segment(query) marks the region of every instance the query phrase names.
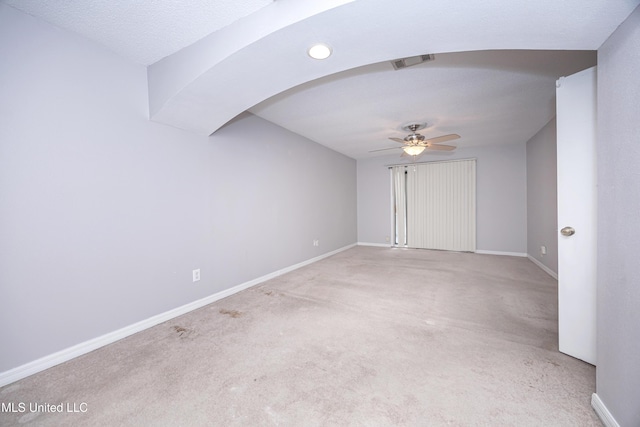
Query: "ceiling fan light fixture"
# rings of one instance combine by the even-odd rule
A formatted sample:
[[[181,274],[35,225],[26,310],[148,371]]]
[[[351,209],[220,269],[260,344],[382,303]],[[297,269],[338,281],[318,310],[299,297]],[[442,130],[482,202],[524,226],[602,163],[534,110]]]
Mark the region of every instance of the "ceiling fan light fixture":
[[[420,154],[424,151],[426,147],[422,146],[414,145],[409,145],[411,146],[407,146],[403,147],[404,152],[409,155],[412,156],[416,156]]]
[[[310,57],[314,59],[321,60],[328,58],[332,53],[331,48],[325,44],[319,43],[310,47],[307,52]]]

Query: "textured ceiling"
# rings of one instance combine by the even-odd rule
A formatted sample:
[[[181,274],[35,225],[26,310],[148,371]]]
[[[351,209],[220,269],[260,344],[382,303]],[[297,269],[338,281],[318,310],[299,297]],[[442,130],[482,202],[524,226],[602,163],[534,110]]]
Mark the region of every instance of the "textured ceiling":
[[[135,62],[146,65],[151,64],[246,16],[271,3],[274,0],[189,0],[185,1],[167,0],[3,0],[3,2],[25,12],[43,19],[55,25],[78,33]]]
[[[436,54],[434,60],[396,71],[389,62],[374,64],[332,75],[294,88],[273,97],[252,108],[251,112],[313,140],[322,141],[326,146],[355,158],[394,154],[394,150],[373,154],[368,151],[401,146],[387,138],[394,136],[402,138],[408,134],[401,126],[410,122],[428,123],[428,127],[418,132],[429,138],[451,133],[458,133],[463,138],[450,143],[462,147],[526,142],[555,115],[555,80],[596,64],[595,51],[523,51],[505,50]]]
[[[624,19],[640,4],[640,0],[540,0],[533,2],[498,0],[459,3],[446,0],[266,0],[177,2],[168,0],[124,1],[0,0],[24,11],[97,42],[132,61],[148,65],[150,119],[215,138],[215,130],[246,110],[356,159],[391,153],[368,151],[395,146],[387,137],[403,137],[402,125],[413,120],[430,124],[422,133],[428,137],[455,132],[463,137],[454,143],[460,147],[491,144],[524,143],[555,115],[555,79],[594,65],[595,52]],[[395,71],[388,61],[428,53],[436,54],[434,61]],[[330,44],[334,54],[325,61],[312,60],[305,50],[316,41]]]

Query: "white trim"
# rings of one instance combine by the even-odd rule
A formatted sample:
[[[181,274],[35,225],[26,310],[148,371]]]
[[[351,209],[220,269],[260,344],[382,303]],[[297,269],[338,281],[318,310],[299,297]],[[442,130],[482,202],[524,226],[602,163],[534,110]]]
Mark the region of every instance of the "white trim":
[[[474,252],[478,254],[499,255],[508,256],[523,257],[527,257],[526,253],[509,252],[497,251],[481,250],[477,250]]]
[[[477,250],[473,253],[481,254],[496,255],[508,256],[521,257],[528,257],[528,254],[524,253],[509,252],[493,251],[481,250]],[[399,247],[397,248],[416,249],[420,248],[412,248],[401,246],[396,246],[389,243],[376,243],[362,242],[358,242],[357,245],[360,246],[384,247],[388,248]],[[455,252],[460,252],[458,251],[452,251]]]
[[[358,242],[357,245],[360,246],[364,246],[381,247],[390,248],[393,246],[389,243],[374,243],[362,242]]]
[[[396,208],[395,203],[395,195],[394,176],[392,168],[388,168],[389,174],[389,187],[390,191],[389,196],[389,218],[390,222],[389,224],[390,228],[389,237],[389,247],[394,246],[397,237],[396,232],[396,221],[395,212]],[[364,242],[363,245],[367,245]]]
[[[558,276],[557,273],[550,269],[537,259],[530,255],[527,255],[527,258],[552,277],[558,280]]]
[[[605,426],[606,427],[621,427],[606,407],[602,401],[596,393],[592,393],[591,405]]]
[[[404,166],[406,167],[416,165],[424,164],[443,163],[447,163],[465,161],[474,160],[472,161],[477,161],[477,157],[471,157],[469,158],[452,159],[442,160],[431,160],[419,162],[404,163],[398,164],[385,165],[385,167],[390,168],[392,168],[396,166]],[[400,148],[402,147],[397,147]]]
[[[87,353],[136,333],[177,317],[261,283],[276,277],[326,258],[356,246],[356,244],[349,245],[299,263],[276,271],[206,297],[154,316],[109,333],[78,344],[4,372],[0,373],[0,387],[4,386]]]

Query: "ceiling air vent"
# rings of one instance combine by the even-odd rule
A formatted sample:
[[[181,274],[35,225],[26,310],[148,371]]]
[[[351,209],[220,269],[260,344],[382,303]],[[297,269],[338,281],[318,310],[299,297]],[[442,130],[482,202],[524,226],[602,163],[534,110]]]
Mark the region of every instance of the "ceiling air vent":
[[[397,70],[405,68],[425,62],[434,60],[435,58],[433,54],[427,54],[411,57],[399,59],[392,61],[391,62],[395,70]]]

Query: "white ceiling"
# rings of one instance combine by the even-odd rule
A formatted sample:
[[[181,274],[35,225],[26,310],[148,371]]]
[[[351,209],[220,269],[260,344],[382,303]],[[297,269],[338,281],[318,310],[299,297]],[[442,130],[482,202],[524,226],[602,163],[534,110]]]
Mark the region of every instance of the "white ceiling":
[[[500,0],[461,3],[444,0],[288,0],[200,1],[176,2],[172,0],[117,1],[95,0],[1,0],[17,8],[93,40],[135,62],[148,65],[150,113],[152,120],[208,135],[246,110],[356,159],[391,153],[369,151],[396,145],[388,137],[404,137],[401,126],[412,121],[427,122],[430,126],[420,132],[429,137],[456,132],[463,137],[454,143],[460,147],[525,142],[554,116],[555,79],[594,65],[595,51],[627,16],[640,4],[640,0],[539,0],[535,2]],[[389,60],[428,53],[436,54],[434,61],[395,71]],[[331,46],[334,54],[323,62],[307,57],[306,49],[318,40]]]
[[[80,34],[137,63],[149,65],[246,16],[271,3],[274,0],[189,0],[185,1],[165,0],[2,0],[6,4],[58,26]]]
[[[418,132],[429,138],[452,133],[458,133],[462,139],[448,143],[462,147],[523,142],[527,141],[555,115],[555,82],[558,78],[592,66],[597,61],[594,51],[530,51],[504,50],[436,54],[434,60],[396,71],[389,62],[374,64],[328,76],[286,91],[267,100],[249,110],[255,114],[354,158],[392,154],[396,151],[367,152],[401,145],[388,139],[392,136],[402,138],[408,134],[401,127],[409,122],[428,123],[427,128]]]

